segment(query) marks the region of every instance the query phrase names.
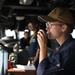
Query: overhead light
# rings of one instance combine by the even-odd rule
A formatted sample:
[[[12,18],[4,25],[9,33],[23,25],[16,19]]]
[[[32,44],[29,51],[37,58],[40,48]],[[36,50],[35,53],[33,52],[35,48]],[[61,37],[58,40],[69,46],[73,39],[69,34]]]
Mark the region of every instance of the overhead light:
[[[19,0],[19,3],[23,5],[29,5],[34,1],[32,0]]]
[[[17,15],[16,20],[18,20],[19,21],[24,19],[26,17],[18,16]]]

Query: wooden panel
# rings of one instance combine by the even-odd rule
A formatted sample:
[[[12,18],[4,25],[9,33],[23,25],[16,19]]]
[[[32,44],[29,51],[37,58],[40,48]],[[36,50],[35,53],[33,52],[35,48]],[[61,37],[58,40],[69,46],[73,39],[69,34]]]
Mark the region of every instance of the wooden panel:
[[[34,70],[18,70],[10,69],[9,68],[8,73],[10,73],[10,75],[36,75],[36,71]]]

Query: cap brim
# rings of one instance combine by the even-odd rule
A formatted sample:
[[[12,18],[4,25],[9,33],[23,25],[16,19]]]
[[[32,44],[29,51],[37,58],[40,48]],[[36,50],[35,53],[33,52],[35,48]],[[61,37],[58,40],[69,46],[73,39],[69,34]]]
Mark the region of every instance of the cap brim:
[[[52,18],[48,16],[38,16],[38,19],[43,22],[46,22],[51,21],[49,22],[57,21],[57,20]]]

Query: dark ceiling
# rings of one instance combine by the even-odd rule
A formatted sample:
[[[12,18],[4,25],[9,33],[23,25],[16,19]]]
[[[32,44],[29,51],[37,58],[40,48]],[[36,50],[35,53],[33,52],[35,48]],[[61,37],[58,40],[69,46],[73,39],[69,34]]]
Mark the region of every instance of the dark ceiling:
[[[23,5],[19,3],[20,0],[0,0],[1,1],[2,1],[2,6],[1,11],[4,16],[17,15],[22,15],[20,16],[25,15],[31,15],[29,14],[38,15],[42,15],[40,14],[44,15],[48,14],[50,11],[51,10],[56,7],[58,6],[72,8],[70,9],[75,10],[74,5],[75,1],[73,0],[33,0],[33,2],[31,4],[27,5]],[[30,0],[30,1],[31,1],[32,0]]]
[[[19,23],[21,27],[20,26],[20,30],[23,30],[27,20],[29,18],[32,16],[45,15],[47,15],[53,8],[58,7],[63,7],[67,8],[71,10],[74,16],[75,16],[74,14],[75,12],[75,0],[33,0],[31,4],[26,4],[28,5],[24,4],[26,5],[23,4],[23,5],[18,2],[21,0],[0,0],[0,27],[13,29],[17,28],[18,24],[17,26],[17,22],[16,17],[19,16],[23,16],[26,18],[23,20],[19,22],[21,23]]]

